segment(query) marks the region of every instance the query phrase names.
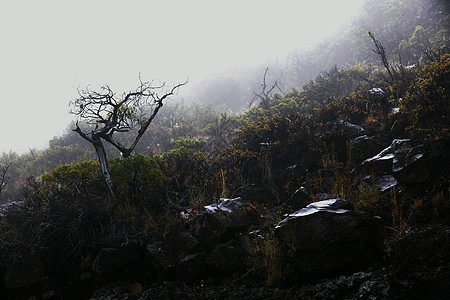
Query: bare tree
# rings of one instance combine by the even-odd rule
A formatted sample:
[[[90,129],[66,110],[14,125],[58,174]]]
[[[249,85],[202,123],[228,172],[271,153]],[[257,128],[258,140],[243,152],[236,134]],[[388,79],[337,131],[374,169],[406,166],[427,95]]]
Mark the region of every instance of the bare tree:
[[[271,93],[276,89],[278,89],[282,93],[280,80],[282,76],[282,73],[280,76],[277,81],[276,79],[273,84],[269,87],[266,82],[266,79],[269,68],[266,68],[265,73],[264,71],[263,81],[261,85],[262,89],[260,93],[253,92],[254,96],[251,101],[249,105],[249,107],[251,107],[254,101],[258,99],[260,100],[260,105],[265,109],[269,109],[272,101]]]
[[[0,167],[0,195],[6,185],[8,179],[7,174],[8,170],[12,163],[13,162],[9,162],[2,164]]]
[[[90,130],[82,130],[77,120],[75,131],[82,137],[93,145],[96,151],[104,180],[105,180],[112,197],[114,198],[111,180],[108,170],[108,165],[103,141],[108,142],[121,152],[122,156],[126,157],[130,156],[141,138],[163,105],[164,100],[175,94],[179,87],[188,83],[186,81],[169,88],[164,83],[144,82],[140,79],[140,84],[136,90],[117,96],[108,85],[102,86],[98,92],[88,88],[78,91],[79,97],[74,101],[69,102],[72,107],[71,113],[76,115],[81,120],[92,126]],[[117,133],[122,133],[132,131],[138,132],[132,141],[129,145],[124,145],[113,136]]]

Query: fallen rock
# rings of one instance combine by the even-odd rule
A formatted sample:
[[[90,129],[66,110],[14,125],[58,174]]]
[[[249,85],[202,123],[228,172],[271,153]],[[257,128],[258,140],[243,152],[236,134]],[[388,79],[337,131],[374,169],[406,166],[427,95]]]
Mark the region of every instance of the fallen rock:
[[[289,215],[275,227],[275,233],[286,259],[289,268],[293,268],[295,272],[304,275],[308,274],[316,276],[347,270],[356,270],[368,265],[379,253],[383,246],[383,238],[379,218],[369,217],[361,213],[351,211],[351,206],[347,201],[339,199],[331,199],[310,204],[297,212]]]

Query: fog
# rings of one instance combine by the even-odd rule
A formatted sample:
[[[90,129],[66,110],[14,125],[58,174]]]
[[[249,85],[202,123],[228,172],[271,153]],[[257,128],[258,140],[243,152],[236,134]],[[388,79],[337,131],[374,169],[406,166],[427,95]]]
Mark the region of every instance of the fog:
[[[357,14],[364,0],[337,1],[333,0],[311,1],[214,1],[208,0],[172,1],[74,1],[70,3],[43,0],[39,1],[16,1],[2,4],[0,19],[2,45],[0,49],[1,131],[0,151],[12,150],[22,153],[31,148],[44,148],[51,138],[62,133],[73,118],[69,113],[69,102],[77,97],[77,88],[107,84],[118,93],[134,89],[138,84],[139,73],[143,80],[159,79],[172,85],[189,79],[189,85],[180,90],[179,98],[195,94],[194,88],[199,88],[199,83],[219,72],[259,66],[283,58],[296,49],[307,49],[331,36],[353,16]]]

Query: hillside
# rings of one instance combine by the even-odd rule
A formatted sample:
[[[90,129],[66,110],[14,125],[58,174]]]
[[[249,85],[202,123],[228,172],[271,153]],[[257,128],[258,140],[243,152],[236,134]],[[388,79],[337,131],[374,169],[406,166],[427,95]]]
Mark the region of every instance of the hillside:
[[[348,38],[352,40],[351,49],[355,55],[365,48],[375,55],[363,63],[354,56],[341,67],[337,56],[328,57],[334,64],[315,78],[286,93],[276,93],[278,83],[264,76],[262,89],[256,91],[252,106],[242,114],[232,114],[226,109],[212,105],[164,106],[145,133],[133,156],[123,158],[111,147],[106,149],[113,193],[109,191],[92,146],[73,131],[51,141],[48,149],[23,155],[3,154],[0,217],[0,254],[1,296],[10,299],[388,299],[447,299],[450,291],[450,186],[450,128],[449,119],[450,55],[448,45],[448,11],[444,1],[367,1],[366,12],[350,32],[363,31],[368,45],[345,35],[331,49]],[[129,142],[131,131],[120,136],[121,143]],[[404,17],[417,16],[409,23],[401,23]],[[318,58],[328,55],[318,51]],[[401,30],[393,32],[401,24]]]

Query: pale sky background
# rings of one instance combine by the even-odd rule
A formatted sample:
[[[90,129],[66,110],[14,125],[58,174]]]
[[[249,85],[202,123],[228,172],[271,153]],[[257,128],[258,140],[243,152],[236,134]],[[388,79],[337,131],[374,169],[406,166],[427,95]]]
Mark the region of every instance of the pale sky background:
[[[0,6],[0,151],[26,152],[30,148],[44,149],[51,138],[61,134],[74,117],[69,114],[69,102],[77,97],[77,88],[107,84],[118,93],[137,88],[139,72],[144,80],[160,79],[171,85],[189,79],[191,87],[214,72],[241,66],[255,66],[274,59],[283,58],[295,49],[306,49],[333,35],[340,26],[357,14],[364,0],[225,0],[169,0],[153,1],[77,0],[73,1],[53,0],[3,0]]]

